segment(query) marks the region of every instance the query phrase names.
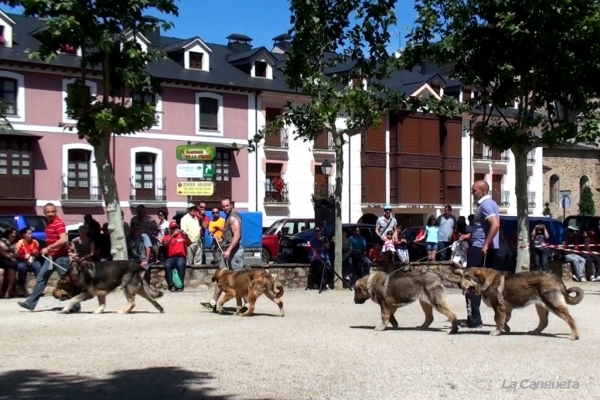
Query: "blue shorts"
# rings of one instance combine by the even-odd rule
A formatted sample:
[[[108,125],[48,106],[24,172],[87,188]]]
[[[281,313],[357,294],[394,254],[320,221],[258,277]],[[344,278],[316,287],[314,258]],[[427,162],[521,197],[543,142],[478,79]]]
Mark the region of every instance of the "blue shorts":
[[[426,250],[429,252],[437,251],[438,249],[438,245],[437,243],[433,243],[429,242],[427,243],[426,244]]]

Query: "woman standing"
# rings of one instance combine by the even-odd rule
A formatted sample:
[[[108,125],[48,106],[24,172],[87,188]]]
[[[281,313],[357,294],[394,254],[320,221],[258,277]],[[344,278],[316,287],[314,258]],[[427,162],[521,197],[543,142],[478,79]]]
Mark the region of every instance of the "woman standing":
[[[16,278],[16,254],[15,256],[16,247],[15,243],[16,239],[16,229],[12,227],[8,227],[0,240],[0,268],[4,270],[4,276],[5,278],[2,286],[0,286],[0,298],[13,297],[15,296],[14,289]]]
[[[159,219],[158,228],[156,239],[157,247],[158,245],[156,256],[158,261],[162,261],[167,258],[167,252],[165,247],[163,241],[165,234],[169,230],[168,213],[167,209],[160,209],[157,214]]]
[[[16,245],[17,271],[17,286],[20,293],[26,294],[27,276],[28,267],[32,268],[36,277],[41,269],[42,265],[38,259],[40,247],[38,242],[32,236],[33,232],[31,228],[26,228],[21,231],[22,235],[22,239],[18,241]]]

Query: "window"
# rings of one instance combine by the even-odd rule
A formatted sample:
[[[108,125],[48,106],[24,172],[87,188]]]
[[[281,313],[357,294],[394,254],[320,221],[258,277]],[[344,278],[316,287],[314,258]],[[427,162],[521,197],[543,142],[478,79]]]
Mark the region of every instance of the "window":
[[[229,182],[230,178],[230,164],[231,152],[225,149],[217,149],[216,155],[214,161],[216,169],[215,177],[215,181],[220,182]]]
[[[189,68],[192,69],[198,69],[202,70],[203,68],[203,58],[204,54],[199,52],[189,52]]]
[[[135,92],[133,95],[133,101],[135,101],[144,104],[156,104],[156,98],[155,94],[148,91],[138,91],[140,92]]]
[[[559,178],[557,175],[553,175],[550,177],[549,194],[549,201],[552,203],[558,204],[559,200],[559,190],[560,192],[559,183]]]
[[[18,85],[16,79],[4,77],[0,77],[0,100],[5,107],[5,111],[7,116],[17,116],[17,105]]]
[[[135,182],[134,186],[136,191],[136,200],[147,199],[155,199],[155,167],[156,155],[152,153],[136,153],[135,160]]]
[[[254,69],[255,75],[255,77],[267,77],[267,63],[263,61],[255,61]]]
[[[6,40],[4,36],[5,32],[4,26],[0,26],[0,45],[4,46],[5,44],[6,46]]]
[[[314,165],[314,196],[319,197],[328,197],[330,193],[329,188],[329,176],[323,174],[321,169],[321,165]]]
[[[76,50],[75,46],[68,44],[61,44],[59,48],[61,53],[70,54],[76,54],[77,52],[77,48]]]
[[[203,131],[201,134],[216,136],[223,136],[223,100],[222,96],[212,93],[198,93],[196,96],[196,124],[197,131]]]
[[[265,202],[284,202],[287,197],[287,186],[282,177],[283,165],[282,163],[267,163],[266,165],[265,198]]]
[[[30,144],[26,141],[10,140],[2,139],[0,142],[0,175],[31,175],[30,149]]]
[[[91,152],[87,150],[77,149],[68,150],[67,190],[69,200],[70,199],[80,199],[89,198],[90,194],[90,166]]]
[[[66,99],[68,94],[71,94],[74,87],[75,79],[63,79],[63,123],[75,124],[78,121],[70,118],[67,112],[67,108]],[[95,97],[97,94],[97,84],[92,81],[86,80],[84,89],[87,93],[88,97]]]

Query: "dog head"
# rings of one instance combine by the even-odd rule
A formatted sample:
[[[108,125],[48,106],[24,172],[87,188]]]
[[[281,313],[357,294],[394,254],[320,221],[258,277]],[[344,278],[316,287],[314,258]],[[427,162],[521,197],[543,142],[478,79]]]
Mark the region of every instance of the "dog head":
[[[84,289],[85,285],[85,275],[89,267],[86,262],[83,262],[75,257],[69,264],[69,269],[66,274],[59,279],[55,288],[52,293],[53,297],[62,301],[70,299],[81,293]]]
[[[369,277],[366,276],[359,279],[355,282],[354,289],[354,300],[355,304],[364,304],[371,296],[368,289],[368,281]]]
[[[229,270],[225,268],[218,268],[214,273],[212,278],[212,282],[218,282],[225,274],[229,272]]]
[[[460,284],[461,288],[465,290],[474,290],[478,294],[485,292],[490,286],[498,275],[497,271],[492,269],[484,268],[471,268],[466,270],[462,276]]]

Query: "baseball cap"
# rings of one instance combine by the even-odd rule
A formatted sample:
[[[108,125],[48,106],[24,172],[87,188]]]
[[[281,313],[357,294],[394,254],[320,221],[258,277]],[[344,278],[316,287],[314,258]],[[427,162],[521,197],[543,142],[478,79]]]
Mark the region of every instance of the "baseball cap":
[[[389,210],[391,211],[392,209],[391,205],[387,204],[386,203],[383,207],[384,211]]]
[[[171,223],[170,221],[169,227],[170,229],[174,229],[178,228],[178,224],[174,221],[172,221]]]
[[[190,202],[190,203],[187,204],[187,209],[194,208],[196,208],[196,205],[195,204]]]

